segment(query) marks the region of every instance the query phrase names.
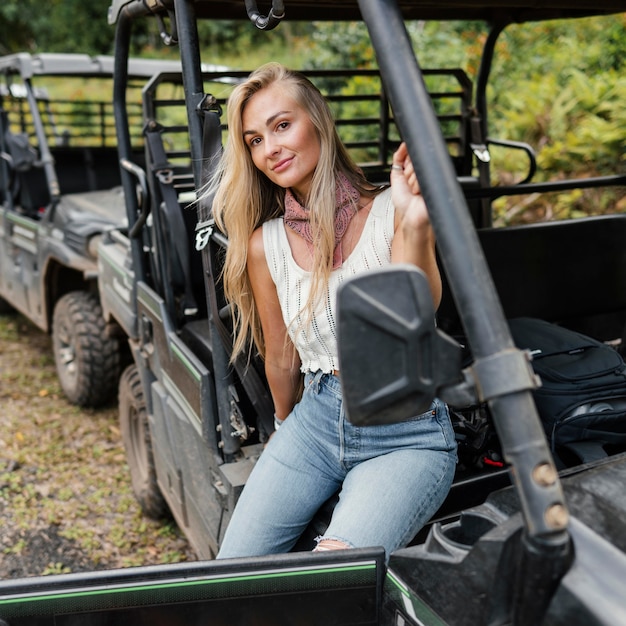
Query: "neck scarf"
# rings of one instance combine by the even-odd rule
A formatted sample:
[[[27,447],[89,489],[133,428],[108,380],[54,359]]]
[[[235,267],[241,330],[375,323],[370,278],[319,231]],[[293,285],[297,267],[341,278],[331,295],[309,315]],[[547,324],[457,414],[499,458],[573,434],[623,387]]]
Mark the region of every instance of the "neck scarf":
[[[357,212],[360,195],[359,191],[354,187],[343,173],[337,174],[336,189],[335,236],[335,245],[333,255],[333,269],[340,267],[343,261],[341,246],[341,241],[351,220]],[[285,195],[285,206],[284,221],[287,226],[304,238],[308,249],[312,254],[314,247],[314,241],[311,229],[309,210],[300,204],[289,188]]]

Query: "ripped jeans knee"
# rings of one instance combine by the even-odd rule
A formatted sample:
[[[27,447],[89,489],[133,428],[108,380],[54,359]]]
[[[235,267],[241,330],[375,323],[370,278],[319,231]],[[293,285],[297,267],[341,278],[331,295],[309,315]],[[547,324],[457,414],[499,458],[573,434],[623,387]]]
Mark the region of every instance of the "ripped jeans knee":
[[[348,543],[342,540],[330,537],[324,537],[320,536],[315,539],[317,544],[313,551],[314,552],[318,552],[336,550],[340,550],[349,549],[353,547]]]

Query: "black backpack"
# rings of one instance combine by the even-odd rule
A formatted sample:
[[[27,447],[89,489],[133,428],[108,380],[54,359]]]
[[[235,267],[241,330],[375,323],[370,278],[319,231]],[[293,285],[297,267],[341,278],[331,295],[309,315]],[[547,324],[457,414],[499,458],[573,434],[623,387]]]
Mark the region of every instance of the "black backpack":
[[[626,365],[620,354],[612,347],[580,333],[535,318],[517,318],[508,321],[513,339],[519,349],[528,349],[533,357],[532,365],[543,385],[534,392],[535,402],[557,463],[562,466],[591,461],[626,449]]]

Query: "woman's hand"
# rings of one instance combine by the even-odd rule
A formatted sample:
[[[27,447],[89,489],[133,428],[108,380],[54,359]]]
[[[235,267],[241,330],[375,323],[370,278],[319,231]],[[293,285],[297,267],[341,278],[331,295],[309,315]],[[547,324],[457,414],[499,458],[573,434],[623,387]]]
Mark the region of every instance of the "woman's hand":
[[[430,222],[427,208],[420,190],[420,185],[405,143],[402,143],[393,156],[390,179],[391,179],[392,199],[395,210],[395,233],[392,245],[392,262],[411,263],[421,268],[427,275],[436,308],[439,304],[442,290],[440,273],[437,265],[435,251],[435,237]]]
[[[426,205],[421,193],[419,181],[416,174],[405,143],[403,142],[394,154],[391,169],[390,181],[392,188],[392,197],[395,209],[400,220],[400,225],[404,231],[416,229],[428,229],[430,224]]]

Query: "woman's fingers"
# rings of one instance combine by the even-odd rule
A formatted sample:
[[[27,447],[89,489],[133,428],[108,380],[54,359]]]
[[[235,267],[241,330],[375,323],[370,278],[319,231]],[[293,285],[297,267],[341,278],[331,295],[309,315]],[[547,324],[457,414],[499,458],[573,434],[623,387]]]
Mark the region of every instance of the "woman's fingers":
[[[421,191],[419,181],[416,174],[411,160],[408,153],[405,143],[402,143],[398,149],[394,154],[391,169],[391,181],[401,176],[406,180],[409,190],[414,195],[419,195]]]

